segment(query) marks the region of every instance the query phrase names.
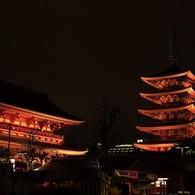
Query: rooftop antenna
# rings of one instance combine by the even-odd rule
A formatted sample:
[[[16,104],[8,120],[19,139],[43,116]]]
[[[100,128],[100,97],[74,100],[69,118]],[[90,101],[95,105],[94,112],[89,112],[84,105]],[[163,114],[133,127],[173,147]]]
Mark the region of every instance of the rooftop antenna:
[[[176,34],[174,29],[174,25],[172,28],[172,34],[170,42],[169,58],[170,61],[172,66],[177,66],[177,57],[176,53],[177,55],[176,51],[177,47],[176,40]]]

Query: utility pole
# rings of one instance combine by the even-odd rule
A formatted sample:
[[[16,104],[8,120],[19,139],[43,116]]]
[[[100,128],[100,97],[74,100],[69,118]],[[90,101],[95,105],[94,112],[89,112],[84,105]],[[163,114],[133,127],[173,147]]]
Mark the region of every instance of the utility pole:
[[[184,149],[186,148],[190,148],[187,146],[183,147],[183,146],[179,147],[176,147],[176,149],[180,149],[181,153],[181,159],[182,173],[182,195],[186,194],[185,193],[185,171],[184,156]]]
[[[10,146],[11,132],[11,123],[9,123],[8,128],[8,133],[9,131],[8,136],[8,162],[10,162]]]

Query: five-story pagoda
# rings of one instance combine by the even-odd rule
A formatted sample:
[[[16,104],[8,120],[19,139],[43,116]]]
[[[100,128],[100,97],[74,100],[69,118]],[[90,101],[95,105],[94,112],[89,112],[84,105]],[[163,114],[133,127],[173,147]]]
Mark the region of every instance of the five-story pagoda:
[[[139,126],[135,126],[139,130],[151,134],[159,136],[163,141],[159,143],[147,144],[135,144],[136,147],[151,151],[168,151],[177,144],[179,140],[186,138],[191,138],[195,136],[195,124],[194,120],[195,112],[195,93],[194,89],[195,85],[195,77],[190,70],[186,71],[181,70],[178,66],[177,62],[176,53],[176,43],[174,39],[174,33],[170,49],[170,53],[171,67],[168,69],[157,74],[152,75],[144,77],[140,77],[143,81],[156,89],[156,93],[140,93],[141,97],[142,97],[158,105],[153,108],[147,109],[138,109],[139,113],[154,119],[158,121],[157,125]]]

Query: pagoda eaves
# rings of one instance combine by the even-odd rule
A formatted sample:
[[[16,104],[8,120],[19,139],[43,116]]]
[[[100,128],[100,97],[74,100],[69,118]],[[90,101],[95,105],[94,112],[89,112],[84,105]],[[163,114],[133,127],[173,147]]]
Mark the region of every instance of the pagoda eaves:
[[[178,145],[177,143],[166,143],[150,144],[146,144],[134,143],[134,146],[137,148],[149,151],[160,152],[170,151],[172,148]]]
[[[143,126],[136,126],[137,129],[144,132],[155,135],[165,138],[171,137],[178,138],[184,138],[191,137],[195,136],[195,126],[194,122],[184,122],[182,123],[177,123],[161,124],[157,125]]]
[[[192,87],[189,87],[189,88],[177,90],[171,91],[166,91],[154,93],[140,93],[140,96],[150,101],[156,103],[154,104],[163,105],[167,105],[174,104],[172,105],[181,104],[187,104],[194,103],[195,101],[195,92]]]
[[[149,109],[138,109],[138,111],[142,114],[155,119],[158,120],[163,120],[170,121],[174,120],[179,121],[188,121],[192,120],[195,116],[195,108],[194,104],[188,104],[190,105],[186,105],[174,107],[168,106],[170,107],[164,107]]]
[[[192,73],[191,71],[186,71],[181,73],[168,75],[162,76],[164,75],[159,76],[143,77],[141,77],[142,80],[148,84],[158,89],[164,90],[172,88],[182,88],[193,87],[193,83],[195,82],[195,77]]]

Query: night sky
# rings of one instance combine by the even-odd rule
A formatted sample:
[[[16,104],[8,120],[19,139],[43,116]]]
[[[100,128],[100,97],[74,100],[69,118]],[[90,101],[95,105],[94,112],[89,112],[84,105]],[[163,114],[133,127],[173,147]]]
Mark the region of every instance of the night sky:
[[[100,106],[102,101],[107,98],[117,103],[121,109],[121,119],[118,129],[117,141],[125,143],[131,142],[140,136],[134,125],[146,124],[147,118],[138,114],[137,109],[147,107],[147,101],[139,97],[139,92],[148,92],[153,88],[147,88],[146,84],[141,81],[140,77],[159,72],[170,67],[169,54],[169,48],[171,29],[173,25],[177,34],[177,54],[179,66],[184,69],[190,69],[195,75],[195,0],[111,0],[107,1],[83,0],[36,0],[32,1],[26,0],[9,1],[0,0],[0,79],[47,93],[51,101],[63,110],[69,113],[88,120],[92,118],[95,110]],[[82,143],[86,138],[88,130],[85,125],[81,127],[71,128],[65,133],[69,142]]]

